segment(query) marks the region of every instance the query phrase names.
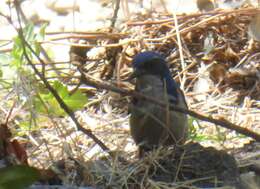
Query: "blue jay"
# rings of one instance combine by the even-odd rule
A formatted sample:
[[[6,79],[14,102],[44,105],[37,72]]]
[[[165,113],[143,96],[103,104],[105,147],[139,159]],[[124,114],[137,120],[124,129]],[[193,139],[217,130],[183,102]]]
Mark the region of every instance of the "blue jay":
[[[130,132],[136,144],[139,145],[139,154],[141,157],[143,153],[161,145],[165,146],[175,144],[181,144],[185,142],[187,136],[188,124],[186,115],[175,111],[170,111],[168,107],[161,107],[158,105],[142,99],[133,98],[131,105],[128,107],[131,113],[130,120]],[[187,105],[185,99],[181,90],[172,77],[170,71],[164,58],[158,53],[151,51],[148,51],[137,54],[133,59],[132,64],[134,71],[130,78],[136,78],[135,90],[143,94],[165,102],[170,103],[178,107],[187,108]]]

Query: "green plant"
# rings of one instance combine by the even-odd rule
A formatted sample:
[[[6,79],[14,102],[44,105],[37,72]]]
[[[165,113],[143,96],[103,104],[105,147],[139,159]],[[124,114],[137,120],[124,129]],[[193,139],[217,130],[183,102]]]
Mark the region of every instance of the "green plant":
[[[19,36],[13,37],[13,47],[11,52],[9,53],[0,54],[0,85],[16,93],[16,100],[18,97],[18,103],[27,113],[19,116],[19,117],[23,118],[16,122],[24,129],[37,129],[33,126],[41,125],[41,122],[46,122],[46,118],[43,119],[43,116],[48,117],[49,115],[54,116],[65,116],[65,111],[60,107],[55,98],[45,87],[42,82],[35,75],[24,54],[23,41]],[[33,24],[29,23],[22,29],[24,38],[31,47],[35,53],[35,55],[27,46],[25,49],[27,55],[30,59],[32,63],[38,62],[37,56],[41,57],[42,48],[39,42],[45,38],[45,30],[47,26],[46,24],[37,30]],[[67,86],[56,79],[50,80],[49,81],[52,86],[57,92],[68,107],[75,111],[83,108],[87,100],[86,96],[78,90],[71,94]],[[37,68],[46,77],[50,76],[54,78],[57,76],[53,72],[48,75],[50,73],[45,72],[44,65],[37,66]],[[8,102],[10,106],[14,102]]]
[[[0,170],[0,189],[21,189],[26,188],[32,184],[39,179],[40,176],[38,170],[32,167],[30,167],[23,165],[15,165],[17,166],[13,166],[2,168]]]
[[[60,82],[55,80],[52,84],[52,86],[58,93],[60,97],[61,97],[68,107],[74,111],[78,110],[83,108],[87,101],[87,97],[79,91],[77,91],[71,95],[67,87]],[[37,111],[41,113],[54,115],[59,116],[64,116],[65,114],[64,110],[60,108],[59,104],[58,103],[52,94],[49,91],[45,92],[40,92],[38,98],[35,98],[35,106]]]
[[[189,117],[188,122],[189,127],[189,131],[188,138],[194,141],[200,142],[201,141],[208,140],[209,138],[209,137],[200,133],[201,126],[197,119],[192,117]]]

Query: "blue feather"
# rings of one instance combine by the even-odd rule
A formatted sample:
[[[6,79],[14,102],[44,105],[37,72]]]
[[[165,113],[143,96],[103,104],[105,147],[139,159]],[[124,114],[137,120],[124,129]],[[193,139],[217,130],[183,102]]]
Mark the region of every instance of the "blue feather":
[[[172,77],[171,74],[164,57],[160,54],[156,52],[152,51],[145,51],[147,52],[142,52],[136,55],[133,60],[132,64],[134,69],[140,69],[144,64],[148,64],[152,62],[150,61],[153,61],[152,63],[161,63],[160,70],[162,70],[162,73],[159,73],[165,81],[168,95],[170,95],[176,98],[176,99],[178,98],[178,94],[177,90],[179,87],[175,81]],[[154,65],[154,69],[156,69],[159,67],[155,66]],[[158,71],[159,70],[154,70],[154,72]],[[154,61],[155,60],[155,62]]]

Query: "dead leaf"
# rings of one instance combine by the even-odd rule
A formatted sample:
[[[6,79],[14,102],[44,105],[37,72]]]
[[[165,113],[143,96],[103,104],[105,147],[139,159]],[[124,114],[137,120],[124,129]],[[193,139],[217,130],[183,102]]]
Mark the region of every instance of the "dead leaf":
[[[227,73],[227,68],[224,64],[217,63],[213,64],[209,69],[209,71],[210,79],[215,83],[220,83],[224,80]]]

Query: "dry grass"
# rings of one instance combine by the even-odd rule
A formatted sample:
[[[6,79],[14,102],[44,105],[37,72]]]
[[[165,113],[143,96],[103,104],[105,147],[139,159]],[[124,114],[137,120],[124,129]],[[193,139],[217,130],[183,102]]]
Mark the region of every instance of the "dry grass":
[[[118,33],[109,33],[105,31],[94,33],[85,32],[72,34],[68,33],[55,33],[47,36],[47,40],[41,43],[55,45],[69,45],[86,48],[88,56],[83,58],[85,62],[83,66],[87,73],[95,77],[100,77],[122,86],[132,88],[132,84],[123,81],[131,71],[130,67],[131,57],[142,50],[156,50],[167,56],[174,78],[182,84],[190,109],[217,118],[224,118],[241,126],[260,132],[260,62],[250,60],[260,49],[260,44],[255,41],[250,41],[247,34],[247,27],[253,15],[260,12],[257,8],[242,8],[238,10],[218,10],[203,14],[183,15],[177,15],[180,40],[177,42],[175,25],[171,15],[160,15],[152,12],[141,15],[136,15],[130,22],[122,23]],[[63,180],[68,183],[103,185],[120,188],[170,188],[191,187],[193,181],[179,182],[172,184],[151,180],[151,174],[147,172],[149,166],[159,166],[158,161],[173,151],[165,151],[159,150],[140,161],[136,161],[136,148],[129,134],[127,106],[130,99],[111,92],[94,89],[90,87],[82,86],[79,88],[89,96],[89,101],[84,111],[77,112],[78,119],[83,126],[92,130],[106,145],[126,159],[130,163],[126,165],[104,156],[104,152],[82,133],[76,130],[71,120],[47,117],[45,123],[37,132],[27,133],[31,144],[28,148],[29,160],[32,165],[46,168],[61,159],[73,158],[71,168],[66,161],[63,176]],[[240,136],[233,132],[195,119],[192,126],[196,131],[196,135],[191,139],[199,141],[204,145],[217,147],[223,149],[231,149],[242,146],[251,139]],[[78,81],[79,74],[77,70],[80,61],[74,59],[74,64],[69,66],[69,73],[61,67],[61,71],[66,73],[65,78],[62,73],[60,80],[73,87]],[[231,78],[233,68],[242,70],[250,67],[250,73],[238,75],[238,82],[228,82]],[[207,89],[203,91],[194,91],[194,85],[198,84],[198,79],[204,79]],[[206,55],[204,41],[212,35],[212,50]],[[254,73],[256,74],[255,81],[248,87],[245,78]],[[217,65],[223,65],[224,75],[218,73],[218,69],[213,66]],[[79,44],[77,40],[72,43],[71,39],[83,39],[83,43]],[[182,62],[180,58],[179,47],[182,43]],[[209,68],[201,71],[203,64]],[[60,40],[69,39],[65,42]]]

